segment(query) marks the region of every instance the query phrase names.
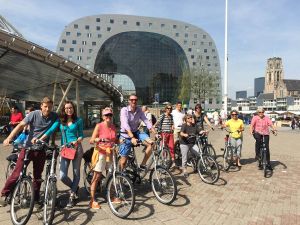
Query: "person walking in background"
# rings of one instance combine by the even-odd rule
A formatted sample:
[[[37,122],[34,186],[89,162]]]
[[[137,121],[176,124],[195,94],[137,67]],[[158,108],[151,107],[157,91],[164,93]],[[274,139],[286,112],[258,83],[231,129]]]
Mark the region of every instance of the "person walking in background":
[[[239,119],[238,116],[238,111],[234,110],[232,110],[231,113],[231,119],[227,121],[223,124],[222,125],[223,129],[225,127],[229,127],[231,133],[230,136],[230,142],[234,149],[234,154],[233,152],[234,157],[236,160],[236,165],[240,167],[242,166],[240,162],[241,154],[243,139],[242,133],[244,130],[244,125],[243,120]]]
[[[250,128],[250,132],[254,137],[256,141],[255,148],[255,159],[258,160],[260,156],[260,148],[262,140],[262,135],[264,135],[265,144],[266,150],[266,156],[268,165],[267,166],[269,170],[273,170],[273,169],[270,163],[269,138],[270,133],[269,128],[270,127],[271,127],[273,132],[276,134],[277,131],[270,118],[264,115],[265,110],[261,108],[258,108],[257,111],[257,115],[256,115],[252,118]],[[262,165],[259,165],[260,170]]]
[[[180,131],[184,120],[185,114],[182,110],[182,103],[178,101],[176,104],[176,108],[173,110],[171,114],[172,114],[174,125],[174,145],[179,139]]]
[[[142,105],[142,110],[144,113],[146,117],[153,127],[153,124],[154,126],[152,119],[152,115],[149,111],[148,107],[144,105],[143,107]],[[149,136],[150,136],[150,134],[149,130],[146,125],[143,121],[141,121],[141,125],[140,125],[143,129],[144,132]]]
[[[106,150],[112,148],[117,141],[116,133],[116,129],[112,122],[112,118],[113,114],[112,109],[108,107],[102,110],[102,114],[103,122],[99,123],[96,125],[90,140],[90,144],[96,144],[93,155],[96,153],[96,161],[92,161],[92,167],[94,172],[90,188],[91,198],[89,206],[94,209],[100,209],[101,207],[95,199],[95,192],[98,184],[101,178],[103,172],[104,172],[108,169],[110,164],[110,159],[107,163],[106,157],[110,157],[110,153]]]
[[[11,113],[9,125],[10,133],[23,119],[23,114],[20,112],[18,107],[17,106],[13,106],[11,109]]]
[[[165,107],[165,112],[159,116],[158,123],[157,127],[159,132],[161,132],[162,138],[162,140],[164,140],[166,145],[169,147],[172,160],[172,168],[175,164],[174,144],[174,133],[173,135],[174,127],[174,123],[172,113],[171,115],[172,110],[172,106],[171,104],[167,104]]]

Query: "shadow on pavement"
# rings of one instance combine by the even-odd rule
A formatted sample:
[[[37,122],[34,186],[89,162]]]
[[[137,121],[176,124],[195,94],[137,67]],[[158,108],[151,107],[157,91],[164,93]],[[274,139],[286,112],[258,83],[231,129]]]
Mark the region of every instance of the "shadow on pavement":
[[[281,166],[284,168],[282,169],[287,169],[287,168],[286,164],[283,163],[279,161],[272,161],[271,163],[272,167],[275,167],[273,168]]]
[[[246,159],[241,159],[240,161],[242,165],[244,165],[251,164],[256,162],[256,159],[254,158],[248,158]]]
[[[212,185],[217,186],[225,186],[227,183],[227,181],[223,178],[220,177],[217,182]]]
[[[72,208],[73,209],[66,208],[58,210],[55,214],[55,218],[57,218],[61,217],[60,220],[54,222],[53,224],[59,224],[67,222],[73,222],[79,219],[78,218],[80,218],[80,219],[85,218],[84,220],[80,220],[80,224],[84,225],[89,224],[90,224],[90,222],[95,213],[97,213],[97,212],[89,210],[88,206],[87,205],[83,206],[85,207],[84,209]],[[78,208],[78,205],[77,206]]]

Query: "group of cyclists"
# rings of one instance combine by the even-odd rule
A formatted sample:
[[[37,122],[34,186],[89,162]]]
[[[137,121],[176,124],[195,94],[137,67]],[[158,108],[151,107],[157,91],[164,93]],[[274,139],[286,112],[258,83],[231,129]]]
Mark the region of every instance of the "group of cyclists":
[[[138,142],[142,142],[145,146],[145,152],[144,157],[140,165],[140,170],[146,169],[147,162],[152,153],[154,141],[150,138],[150,134],[139,129],[142,121],[143,127],[155,135],[160,134],[169,148],[172,161],[172,168],[176,167],[174,146],[179,140],[182,159],[181,165],[184,177],[188,177],[187,164],[187,157],[188,151],[197,151],[200,149],[194,148],[195,140],[194,136],[204,131],[204,121],[212,130],[215,127],[209,121],[200,104],[196,105],[192,113],[184,113],[181,102],[177,102],[174,110],[171,104],[166,105],[163,112],[153,125],[148,115],[147,119],[147,108],[143,109],[138,106],[138,97],[135,95],[130,95],[127,106],[122,108],[120,112],[120,121],[121,123],[119,135],[117,135],[117,130],[112,121],[113,115],[113,110],[108,107],[103,109],[101,113],[103,121],[97,124],[89,141],[95,148],[92,158],[91,166],[94,172],[90,188],[91,197],[89,205],[91,209],[101,209],[100,204],[96,201],[95,192],[102,175],[110,166],[110,150],[115,144],[119,145],[118,153],[120,157],[119,162],[120,169],[122,170],[126,167],[126,163],[131,150],[132,145],[137,145]],[[67,207],[74,207],[78,194],[80,177],[81,163],[84,151],[81,143],[83,139],[83,120],[77,116],[76,107],[72,101],[66,101],[63,106],[59,115],[52,111],[53,105],[53,101],[48,97],[44,97],[41,102],[40,109],[31,112],[17,124],[2,144],[9,145],[20,132],[27,126],[28,135],[24,145],[25,148],[35,144],[39,140],[49,142],[50,136],[59,129],[62,135],[61,141],[61,145],[71,144],[76,150],[75,158],[71,159],[61,157],[60,164],[59,178],[69,189],[69,199]],[[255,151],[257,160],[259,156],[259,150],[261,142],[261,135],[265,136],[267,155],[268,169],[273,170],[270,164],[269,141],[269,126],[273,131],[277,131],[271,120],[264,114],[264,109],[258,109],[257,115],[252,118],[250,130],[256,140]],[[231,143],[235,148],[235,157],[237,166],[242,166],[240,162],[243,138],[244,125],[242,120],[238,119],[238,111],[232,110],[230,119],[220,126],[227,127],[231,130]],[[46,158],[46,153],[42,151],[33,151],[29,153],[29,157],[33,164],[34,187],[36,207],[42,207],[40,200],[40,188],[42,180],[42,174]],[[7,206],[7,198],[14,187],[19,177],[24,161],[25,150],[21,149],[15,168],[11,175],[7,179],[1,192],[0,207]],[[70,163],[72,163],[73,175],[73,180],[68,175],[68,171]],[[117,204],[121,199],[113,199]]]

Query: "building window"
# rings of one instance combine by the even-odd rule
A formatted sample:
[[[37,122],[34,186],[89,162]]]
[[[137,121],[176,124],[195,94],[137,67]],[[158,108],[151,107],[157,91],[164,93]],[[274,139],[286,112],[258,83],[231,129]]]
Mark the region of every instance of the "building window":
[[[212,104],[213,100],[212,98],[209,98],[209,104]]]
[[[77,60],[80,61],[82,60],[82,57],[81,56],[77,56]]]
[[[107,27],[107,31],[111,32],[109,31],[111,31],[111,27]]]
[[[192,41],[192,45],[196,45],[196,41]]]
[[[206,56],[206,59],[209,60],[209,56]]]
[[[112,19],[110,19],[110,23],[113,24],[114,22],[114,20]]]
[[[150,26],[148,27],[152,27],[153,24],[151,23],[147,24]]]
[[[77,37],[81,36],[81,33],[79,32],[77,32]]]
[[[87,60],[90,60],[92,58],[89,56],[88,55]]]
[[[98,30],[100,30],[100,26],[96,26],[96,30],[100,31]]]
[[[177,25],[173,25],[173,29],[176,29],[177,27]]]
[[[70,50],[69,48],[70,52],[74,52],[74,48],[70,48]]]
[[[194,34],[194,38],[197,38],[197,34]]]
[[[179,37],[179,33],[176,33],[175,36],[178,37]]]
[[[96,42],[92,42],[92,46],[96,46]]]
[[[210,63],[206,65],[209,67],[212,65]]]
[[[93,51],[93,49],[89,49],[89,53],[92,53]]]
[[[212,46],[212,42],[209,42],[209,46]]]
[[[196,64],[196,62],[193,62],[193,66],[197,65]]]
[[[187,26],[185,26],[185,30],[188,30],[189,27]]]
[[[82,41],[82,45],[86,45],[88,43],[86,41]]]
[[[66,44],[66,39],[62,39],[62,43],[65,44]]]
[[[127,21],[125,20],[123,20],[123,25],[126,25],[127,23]]]
[[[184,44],[187,44],[187,40],[184,40]]]
[[[206,35],[204,33],[203,38],[204,39],[206,39]]]
[[[72,44],[76,44],[77,43],[76,40],[72,40]]]
[[[185,35],[186,39],[188,36],[188,34],[186,32]]]
[[[188,48],[188,51],[191,52],[192,50],[192,48]]]
[[[66,32],[66,36],[70,36],[70,32]]]
[[[212,52],[215,52],[215,49],[212,49]]]
[[[215,67],[218,67],[218,63],[215,63]]]
[[[194,55],[191,55],[191,58],[194,59]]]
[[[92,37],[92,34],[91,33],[87,33],[87,37],[90,38]]]
[[[78,29],[78,24],[74,24],[74,29]]]
[[[59,49],[60,51],[64,51],[64,47],[60,47]]]
[[[207,53],[207,49],[204,49],[204,53]]]
[[[161,24],[161,28],[165,27],[165,24]]]
[[[217,56],[213,56],[213,59],[217,59]]]
[[[89,25],[85,25],[85,29],[88,30],[89,30]]]
[[[103,36],[100,34],[98,34],[98,38],[101,38]]]
[[[100,18],[96,18],[96,22],[100,22]]]
[[[79,52],[82,53],[83,53],[83,48],[79,48]]]
[[[204,42],[202,40],[200,44],[203,45],[204,45]]]
[[[140,26],[140,22],[136,22],[136,26]]]

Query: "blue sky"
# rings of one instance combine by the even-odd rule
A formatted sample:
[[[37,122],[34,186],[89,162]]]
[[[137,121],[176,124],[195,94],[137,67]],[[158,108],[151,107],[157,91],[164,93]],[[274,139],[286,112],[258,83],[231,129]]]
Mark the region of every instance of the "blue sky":
[[[187,22],[202,28],[210,34],[216,43],[220,59],[222,75],[224,75],[224,30],[225,0],[139,0],[88,0],[84,1],[72,0],[67,1],[57,0],[46,1],[34,0],[0,0],[0,14],[4,17],[23,34],[25,38],[49,49],[55,51],[59,37],[65,26],[74,20],[85,16],[101,14],[124,14],[168,18]],[[229,56],[228,67],[228,80],[229,96],[235,98],[235,91],[247,90],[249,95],[253,95],[254,78],[264,76],[267,58],[274,57],[282,57],[285,74],[285,79],[300,79],[300,73],[298,68],[300,56],[300,0],[228,0],[229,5],[228,26],[228,52]]]

